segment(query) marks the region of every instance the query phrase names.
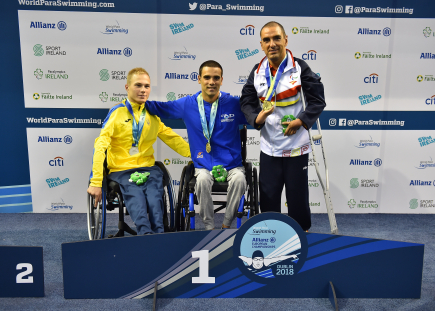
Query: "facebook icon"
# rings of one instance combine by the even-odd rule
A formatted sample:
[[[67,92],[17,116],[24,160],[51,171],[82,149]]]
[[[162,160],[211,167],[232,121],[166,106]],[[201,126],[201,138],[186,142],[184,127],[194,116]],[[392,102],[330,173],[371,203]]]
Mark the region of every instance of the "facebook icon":
[[[352,14],[353,12],[353,5],[346,5],[345,8],[345,13],[348,14]]]
[[[346,119],[344,119],[340,118],[339,121],[339,126],[346,126]]]

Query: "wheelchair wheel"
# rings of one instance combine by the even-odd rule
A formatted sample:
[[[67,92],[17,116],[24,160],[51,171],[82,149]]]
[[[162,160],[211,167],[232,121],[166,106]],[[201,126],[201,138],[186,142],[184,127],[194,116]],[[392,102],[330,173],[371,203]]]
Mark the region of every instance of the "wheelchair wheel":
[[[251,216],[251,217],[255,215],[259,214],[259,205],[258,186],[258,180],[257,169],[255,168],[253,168],[253,186],[254,190],[253,203],[253,212],[254,212]]]
[[[183,204],[185,207],[185,203],[186,197],[184,194],[185,183],[185,179],[186,171],[187,167],[184,167],[181,175],[179,188],[177,202],[175,213],[175,227],[176,231],[185,231],[185,214],[183,211]]]
[[[98,204],[97,207],[94,207],[94,200],[92,196],[88,194],[87,200],[88,202],[87,216],[88,232],[89,239],[92,240],[100,239],[101,238],[103,222],[102,204]]]
[[[163,200],[164,216],[163,220],[164,224],[164,231],[166,232],[170,232],[175,231],[174,220],[174,206],[173,193],[173,189],[171,184],[170,184],[165,187],[164,186]]]

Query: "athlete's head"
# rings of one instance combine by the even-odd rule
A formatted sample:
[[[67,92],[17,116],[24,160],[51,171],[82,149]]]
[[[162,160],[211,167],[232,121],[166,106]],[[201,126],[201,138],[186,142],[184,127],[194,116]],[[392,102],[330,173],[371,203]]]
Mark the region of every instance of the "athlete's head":
[[[150,94],[151,90],[150,78],[148,73],[145,69],[138,67],[130,70],[127,76],[127,83],[124,88],[127,90],[128,98],[129,100],[137,103],[142,104],[146,102]]]
[[[220,87],[222,84],[223,79],[222,74],[223,76],[223,70],[221,65],[217,62],[213,60],[209,60],[200,65],[199,71],[198,82],[201,86],[202,95],[205,100],[209,102],[217,99],[219,93]]]
[[[261,42],[260,40],[261,47],[268,59],[273,63],[280,63],[285,57],[286,53],[286,49],[288,42],[288,38],[283,27],[279,22],[271,21],[263,26],[260,32]]]
[[[263,267],[264,263],[264,256],[262,252],[263,251],[257,250],[253,252],[252,256],[253,264],[253,268],[257,269],[261,269]]]

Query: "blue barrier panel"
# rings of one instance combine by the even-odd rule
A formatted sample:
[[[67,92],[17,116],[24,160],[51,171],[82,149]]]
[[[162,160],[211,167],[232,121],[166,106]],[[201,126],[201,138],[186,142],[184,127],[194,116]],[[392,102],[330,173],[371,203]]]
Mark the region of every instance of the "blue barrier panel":
[[[277,213],[264,213],[251,218],[238,230],[233,229],[169,233],[62,244],[63,273],[65,298],[87,299],[92,298],[149,298],[153,296],[155,281],[159,282],[157,297],[175,298],[329,298],[329,282],[333,282],[337,298],[419,298],[421,293],[424,245],[419,244],[325,234],[307,233],[290,217]]]
[[[44,282],[43,259],[43,247],[9,246],[0,246],[0,297],[44,297]]]

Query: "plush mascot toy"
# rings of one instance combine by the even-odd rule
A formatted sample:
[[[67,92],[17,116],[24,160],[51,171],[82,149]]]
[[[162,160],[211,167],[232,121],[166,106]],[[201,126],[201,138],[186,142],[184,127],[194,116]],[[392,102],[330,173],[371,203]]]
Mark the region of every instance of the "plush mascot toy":
[[[129,181],[130,182],[137,183],[135,184],[140,185],[146,182],[150,174],[149,172],[141,173],[136,172],[132,174],[131,175]]]
[[[214,178],[216,181],[221,182],[225,182],[228,174],[226,169],[221,165],[217,165],[216,167],[215,165],[210,173]]]
[[[281,122],[289,122],[297,119],[292,115],[284,115],[286,116],[282,117]],[[288,126],[287,124],[282,124],[283,128],[282,130],[283,134],[284,134]]]

